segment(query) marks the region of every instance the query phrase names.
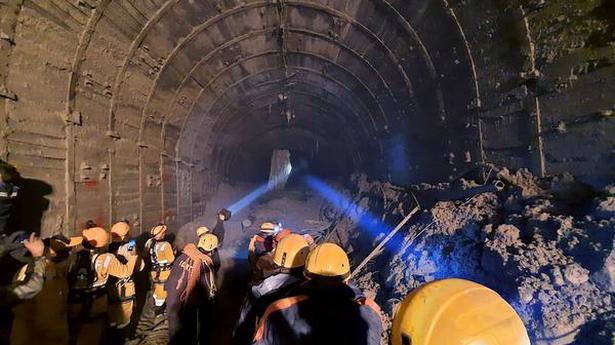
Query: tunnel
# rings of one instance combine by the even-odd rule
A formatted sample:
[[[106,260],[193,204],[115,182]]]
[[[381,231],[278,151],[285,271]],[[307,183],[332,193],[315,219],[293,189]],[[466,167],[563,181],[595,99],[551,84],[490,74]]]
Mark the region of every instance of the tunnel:
[[[613,246],[599,229],[613,230],[612,187],[615,182],[615,4],[609,0],[424,0],[0,0],[0,159],[19,170],[23,199],[16,211],[21,228],[44,235],[77,235],[89,219],[106,228],[121,219],[128,220],[138,235],[163,222],[174,232],[193,226],[269,179],[272,151],[289,150],[294,173],[308,175],[357,195],[365,191],[356,180],[378,182],[379,195],[363,203],[366,210],[385,210],[392,229],[402,217],[386,207],[393,200],[408,208],[403,188],[471,179],[486,181],[496,175],[529,193],[521,178],[542,179],[558,176],[551,185],[554,200],[566,193],[566,211],[552,212],[553,216],[592,222],[583,238],[607,244],[566,252],[591,275],[588,284],[613,274],[598,263],[615,256],[606,252]],[[571,316],[574,332],[563,326],[562,333],[577,335],[581,324],[608,330],[605,319],[595,315],[612,312],[610,301],[578,318]],[[544,321],[529,326],[537,332],[533,342],[544,344],[570,343]],[[521,228],[519,242],[548,241],[556,231],[536,237],[519,226],[551,227],[502,215],[499,220]],[[363,255],[374,247],[373,237],[355,241],[355,256]],[[606,207],[606,216],[587,217],[593,202]],[[595,290],[615,291],[597,283],[590,289],[597,299],[611,297]],[[556,280],[551,273],[541,271],[547,278],[510,283],[519,285]],[[297,178],[291,178],[289,189],[310,189]],[[503,293],[525,301],[522,289]],[[573,193],[568,188],[562,175],[576,182]],[[453,273],[481,280],[463,269]],[[437,250],[456,252],[446,244]],[[425,273],[426,281],[441,276]],[[230,186],[242,192],[228,194]],[[458,212],[468,211],[456,204]]]

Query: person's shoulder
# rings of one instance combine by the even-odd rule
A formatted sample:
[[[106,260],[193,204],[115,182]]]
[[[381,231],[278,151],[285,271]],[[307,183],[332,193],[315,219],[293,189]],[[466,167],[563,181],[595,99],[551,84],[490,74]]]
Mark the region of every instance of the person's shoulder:
[[[164,250],[168,249],[172,250],[173,248],[172,244],[170,242],[166,241],[159,241],[157,242],[156,243],[156,248],[159,250]]]
[[[104,252],[106,253],[101,253],[95,256],[96,260],[110,260],[116,257],[116,255],[112,253],[108,252]]]

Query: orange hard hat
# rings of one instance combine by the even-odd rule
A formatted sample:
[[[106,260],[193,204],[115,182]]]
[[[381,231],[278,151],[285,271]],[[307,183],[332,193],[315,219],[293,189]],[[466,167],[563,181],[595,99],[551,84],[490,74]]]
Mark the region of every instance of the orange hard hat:
[[[167,228],[167,226],[163,224],[159,224],[151,229],[150,233],[152,234],[150,235],[156,236],[164,232],[166,232]]]
[[[120,221],[120,222],[115,223],[112,227],[110,231],[112,237],[121,239],[125,238],[128,234],[130,230],[130,227],[128,223],[124,221]]]
[[[98,227],[92,227],[94,228],[84,229],[82,233],[84,241],[88,243],[91,246],[95,248],[100,248],[105,246],[109,244],[109,233],[105,229]]]

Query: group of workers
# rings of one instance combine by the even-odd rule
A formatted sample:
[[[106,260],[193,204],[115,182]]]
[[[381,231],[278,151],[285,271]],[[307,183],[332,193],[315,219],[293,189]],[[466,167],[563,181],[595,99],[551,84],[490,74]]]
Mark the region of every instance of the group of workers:
[[[33,235],[20,239],[18,234],[4,237],[0,249],[0,258],[9,253],[23,264],[10,284],[4,284],[0,290],[0,306],[12,308],[14,317],[10,337],[0,342],[15,344],[89,344],[114,343],[108,337],[137,321],[133,315],[137,288],[133,279],[137,272],[148,272],[150,285],[145,308],[153,308],[154,314],[168,319],[169,344],[201,344],[200,328],[212,320],[217,291],[216,276],[221,263],[218,250],[224,238],[224,222],[230,218],[230,212],[222,210],[212,231],[205,227],[196,228],[197,241],[177,250],[167,238],[167,225],[160,224],[151,229],[149,239],[140,247],[130,237],[130,225],[125,221],[116,222],[108,231],[89,221],[78,237],[56,236],[43,240]],[[252,280],[233,333],[233,344],[238,345],[327,344],[380,345],[385,327],[382,313],[378,305],[349,281],[351,271],[350,260],[343,248],[333,243],[316,243],[309,235],[294,233],[273,222],[263,223],[248,245]],[[478,344],[525,345],[530,343],[522,321],[509,304],[493,291],[479,284],[459,279],[447,279],[426,284],[416,289],[400,304],[394,320],[390,338],[393,345]]]
[[[345,251],[335,243],[316,244],[309,235],[295,234],[272,223],[264,223],[249,244],[249,259],[252,266],[254,280],[242,305],[240,316],[235,328],[233,341],[237,345],[280,345],[284,344],[307,345],[349,344],[354,345],[381,345],[385,322],[379,306],[348,281],[351,273],[350,261]],[[399,304],[393,323],[390,339],[391,345],[440,345],[444,344],[475,345],[530,345],[524,324],[513,308],[495,292],[482,285],[462,279],[445,279],[426,284],[416,289]]]
[[[126,220],[119,221],[107,230],[88,220],[79,236],[67,238],[61,234],[42,239],[33,234],[26,238],[24,231],[0,234],[0,265],[5,268],[0,285],[0,344],[97,344],[121,342],[128,335],[126,331],[129,325],[140,322],[133,317],[138,289],[148,290],[143,315],[150,309],[155,317],[168,317],[171,332],[178,333],[190,323],[186,318],[186,307],[201,305],[197,297],[201,286],[206,286],[209,301],[215,296],[215,273],[220,264],[217,249],[224,237],[224,223],[230,216],[230,212],[222,210],[212,231],[205,227],[197,229],[198,243],[186,245],[181,251],[177,251],[167,239],[167,225],[161,224],[153,227],[147,240],[138,246],[137,239],[130,239],[130,225]],[[142,271],[149,276],[149,287],[137,286],[134,279]]]

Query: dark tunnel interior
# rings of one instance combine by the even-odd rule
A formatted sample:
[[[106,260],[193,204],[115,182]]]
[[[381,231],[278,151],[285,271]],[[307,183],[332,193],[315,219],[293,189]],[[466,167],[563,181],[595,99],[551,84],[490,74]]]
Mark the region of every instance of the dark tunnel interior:
[[[593,185],[605,184],[613,172],[612,100],[612,18],[608,16],[609,1],[545,3],[538,1],[331,1],[134,1],[88,0],[77,3],[56,0],[46,3],[10,1],[2,5],[3,44],[1,82],[6,107],[0,112],[3,123],[0,156],[10,161],[28,176],[48,182],[54,189],[45,226],[73,227],[93,217],[108,223],[117,216],[128,217],[147,227],[159,221],[185,223],[203,212],[208,195],[216,191],[219,182],[258,182],[267,176],[270,155],[274,149],[289,149],[316,175],[341,180],[357,171],[400,185],[447,180],[478,171],[486,162],[528,169],[539,175],[569,171]]]
[[[379,181],[377,201],[365,201],[367,206],[378,209],[390,206],[389,195],[427,184],[455,183],[464,178],[487,181],[495,166],[521,171],[538,179],[567,173],[584,186],[576,203],[568,203],[566,212],[577,220],[587,218],[594,197],[608,195],[615,176],[615,6],[613,0],[73,0],[0,0],[0,159],[18,168],[28,197],[20,201],[20,225],[44,235],[76,235],[90,219],[107,228],[119,219],[128,219],[136,236],[146,234],[160,222],[176,230],[195,226],[215,208],[240,197],[230,192],[263,184],[270,178],[273,151],[289,150],[292,171],[287,185],[293,192],[305,187],[304,177],[311,176],[348,189],[353,175],[360,172],[366,181]],[[520,231],[523,240],[547,242],[566,230],[546,235]],[[534,216],[560,200],[552,196]],[[531,227],[534,222],[495,216]],[[514,205],[527,218],[529,207]],[[386,215],[401,216],[401,206]],[[586,245],[604,251],[611,245]],[[293,204],[280,192],[280,203]]]

